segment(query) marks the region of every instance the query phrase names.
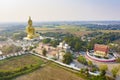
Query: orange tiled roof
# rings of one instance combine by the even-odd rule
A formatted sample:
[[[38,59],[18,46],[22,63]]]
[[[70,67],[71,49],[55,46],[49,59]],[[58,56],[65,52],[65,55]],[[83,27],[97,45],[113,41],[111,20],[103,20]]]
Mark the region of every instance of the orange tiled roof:
[[[107,53],[109,51],[109,47],[106,45],[95,44],[94,47],[94,51],[101,51]]]

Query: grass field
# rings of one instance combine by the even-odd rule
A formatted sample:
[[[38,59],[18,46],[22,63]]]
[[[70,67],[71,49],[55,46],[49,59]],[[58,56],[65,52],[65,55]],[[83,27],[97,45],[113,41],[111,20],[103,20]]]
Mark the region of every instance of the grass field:
[[[43,62],[40,58],[30,54],[26,54],[28,55],[24,55],[16,57],[15,57],[8,59],[0,61],[0,71],[4,70],[5,71],[14,71],[20,68],[22,68],[28,66],[35,65],[39,63],[42,64]]]
[[[41,67],[44,62],[45,61],[40,58],[36,56],[29,54],[25,54],[27,55],[16,56],[18,57],[13,57],[0,61],[0,80],[10,80],[15,77],[28,73],[37,69]]]
[[[59,65],[52,63],[50,63],[44,67],[37,70],[33,72],[19,77],[14,80],[84,80],[81,78],[77,75],[76,74],[64,69],[60,67],[59,66]]]

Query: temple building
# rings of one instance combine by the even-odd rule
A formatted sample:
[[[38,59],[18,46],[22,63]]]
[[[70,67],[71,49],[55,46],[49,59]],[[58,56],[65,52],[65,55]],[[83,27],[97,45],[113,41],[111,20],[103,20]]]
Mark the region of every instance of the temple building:
[[[64,49],[66,51],[64,52],[69,52],[70,50],[70,46],[66,43],[65,42],[64,40],[62,43],[61,41],[57,47],[61,49]]]
[[[94,47],[94,55],[102,57],[107,57],[109,52],[109,47],[106,45],[95,44]]]

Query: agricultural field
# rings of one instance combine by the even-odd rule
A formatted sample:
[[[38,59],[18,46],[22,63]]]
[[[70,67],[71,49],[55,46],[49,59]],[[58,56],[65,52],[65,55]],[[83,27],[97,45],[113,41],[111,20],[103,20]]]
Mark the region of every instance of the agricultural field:
[[[119,32],[120,34],[120,30],[99,30],[97,31],[105,33],[114,32]]]
[[[65,33],[69,33],[77,36],[81,36],[89,34],[95,32],[101,32],[105,33],[114,32],[120,32],[120,30],[91,30],[88,28],[83,26],[79,26],[65,25],[60,25],[62,26],[58,26],[53,28],[47,28],[41,27],[43,28],[39,27],[36,27],[37,32],[45,33],[48,32],[53,32],[57,33],[55,32]]]
[[[34,65],[40,63],[42,64],[43,62],[40,58],[30,54],[26,54],[28,55],[24,55],[16,57],[15,57],[1,61],[0,62],[0,72],[1,70],[10,71],[14,71],[15,69],[20,68],[27,66]]]
[[[70,72],[72,71],[66,70],[60,67],[60,65],[50,62],[49,64],[48,64],[44,67],[37,70],[33,72],[19,77],[14,80],[84,80],[77,75],[77,74]]]
[[[9,80],[15,77],[23,74],[28,73],[40,67],[44,62],[45,61],[40,58],[36,56],[29,54],[25,54],[27,55],[23,55],[16,57],[9,58],[4,60],[0,61],[0,80]]]
[[[64,26],[58,26],[54,28],[43,28],[45,27],[39,28],[41,27],[36,27],[37,32],[45,33],[48,32],[55,32],[64,33],[68,33],[73,34],[78,36],[82,36],[89,33],[92,33],[94,31],[89,31],[88,28],[84,27],[77,26],[65,25],[67,26],[62,25]]]

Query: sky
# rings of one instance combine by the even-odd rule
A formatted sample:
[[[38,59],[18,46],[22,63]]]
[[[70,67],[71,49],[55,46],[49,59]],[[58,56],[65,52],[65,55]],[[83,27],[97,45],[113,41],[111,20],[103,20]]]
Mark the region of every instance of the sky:
[[[106,20],[120,20],[120,0],[0,0],[0,22],[23,22],[27,21],[29,16],[31,16],[33,21],[38,21],[36,22],[45,21],[85,21]]]

